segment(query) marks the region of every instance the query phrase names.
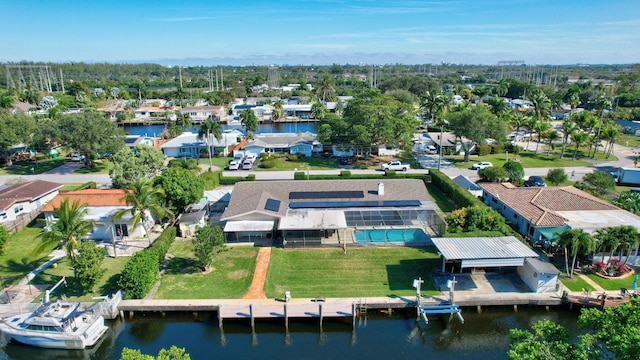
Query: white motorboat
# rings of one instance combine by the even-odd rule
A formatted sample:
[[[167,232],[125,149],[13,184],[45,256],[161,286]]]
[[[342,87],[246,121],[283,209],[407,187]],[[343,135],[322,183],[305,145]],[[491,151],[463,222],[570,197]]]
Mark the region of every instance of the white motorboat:
[[[80,310],[80,303],[67,303],[59,300],[55,302],[42,303],[36,310],[4,319],[0,324],[0,329],[8,338],[12,338],[21,343],[38,347],[64,349],[82,349],[95,345],[108,329],[102,316],[96,314],[91,310]]]

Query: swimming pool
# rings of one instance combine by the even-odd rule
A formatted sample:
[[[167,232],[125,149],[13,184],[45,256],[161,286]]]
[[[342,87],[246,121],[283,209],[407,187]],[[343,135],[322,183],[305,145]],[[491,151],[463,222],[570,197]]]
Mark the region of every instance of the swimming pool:
[[[377,243],[392,242],[400,242],[422,244],[427,244],[431,238],[421,229],[417,228],[408,228],[406,229],[363,229],[354,231],[354,237],[355,241],[360,243],[367,242]]]

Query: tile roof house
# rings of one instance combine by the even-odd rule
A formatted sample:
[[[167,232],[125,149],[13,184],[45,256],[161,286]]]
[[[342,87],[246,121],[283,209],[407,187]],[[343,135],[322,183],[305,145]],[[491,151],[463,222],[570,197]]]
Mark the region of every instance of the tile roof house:
[[[443,222],[435,212],[436,208],[422,180],[414,179],[383,179],[385,180],[291,181],[241,182],[236,184],[229,203],[220,220],[226,222],[224,230],[228,242],[247,241],[254,241],[266,238],[282,239],[284,245],[299,246],[340,245],[356,242],[355,235],[356,229],[371,229],[375,226],[378,232],[393,228],[398,229],[421,229],[426,233],[438,233],[442,231]]]
[[[28,219],[27,221],[31,220],[30,214],[41,209],[42,206],[50,201],[58,195],[59,189],[63,186],[62,184],[39,180],[35,180],[26,183],[10,186],[0,190],[0,224],[3,224],[6,228],[11,229],[20,223],[22,218]]]
[[[502,214],[508,222],[512,224],[518,232],[527,237],[533,242],[547,246],[551,244],[559,232],[569,228],[582,229],[591,234],[601,228],[612,226],[630,225],[640,230],[640,217],[571,186],[553,187],[517,187],[509,183],[478,183],[483,190],[485,203]]]
[[[45,216],[47,223],[54,222],[57,220],[54,215],[54,210],[59,207],[63,199],[67,199],[71,205],[76,199],[86,206],[88,211],[85,219],[96,221],[93,231],[87,235],[87,238],[98,241],[111,241],[112,237],[112,228],[114,236],[121,238],[143,238],[145,234],[143,225],[139,224],[132,230],[131,223],[132,218],[130,213],[125,214],[117,223],[113,223],[112,218],[114,213],[124,208],[132,208],[125,201],[125,191],[118,189],[86,189],[83,190],[61,193],[41,209]],[[148,212],[145,221],[149,228],[156,222]]]

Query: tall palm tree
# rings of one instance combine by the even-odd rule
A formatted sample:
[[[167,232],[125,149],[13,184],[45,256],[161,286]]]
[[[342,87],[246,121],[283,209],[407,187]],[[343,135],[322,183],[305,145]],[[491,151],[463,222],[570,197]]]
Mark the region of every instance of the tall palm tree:
[[[529,132],[529,136],[527,140],[527,152],[528,150],[529,144],[532,137],[533,137],[533,133],[538,123],[538,119],[536,117],[530,116],[526,118],[526,121],[525,126],[528,128]]]
[[[252,133],[258,129],[258,119],[253,110],[249,109],[245,109],[239,114],[239,118],[241,122],[241,124],[245,127],[245,131],[248,135]]]
[[[153,188],[150,181],[144,178],[138,178],[133,185],[133,189],[127,190],[124,199],[127,204],[131,206],[130,210],[126,208],[118,211],[113,215],[113,223],[119,221],[125,214],[130,213],[132,217],[131,222],[131,228],[134,229],[139,224],[141,224],[145,232],[144,236],[149,237],[149,245],[151,245],[151,240],[149,234],[149,227],[147,221],[147,214],[151,215],[156,219],[160,220],[166,217],[173,218],[173,213],[162,205],[161,200],[166,196],[162,190]]]
[[[503,79],[501,80],[500,80],[496,87],[494,89],[494,94],[499,97],[505,96],[508,92],[509,88],[509,82],[507,79]]]
[[[530,100],[533,104],[534,116],[540,121],[547,121],[551,114],[551,100],[547,97],[545,93],[540,90],[537,90],[532,92],[530,96]]]
[[[548,129],[543,135],[544,139],[548,142],[548,147],[547,156],[548,154],[549,156],[553,146],[553,142],[561,138],[557,130],[553,129]]]
[[[535,153],[536,155],[541,141],[546,132],[547,132],[551,129],[551,125],[547,122],[545,121],[541,121],[537,123],[536,124],[534,128],[537,133],[537,141],[536,146]]]
[[[589,135],[586,133],[582,131],[577,131],[573,133],[572,133],[571,137],[572,141],[575,145],[574,153],[573,156],[572,160],[575,160],[578,148],[583,145],[584,145],[587,140]]]
[[[57,243],[64,248],[67,254],[71,259],[75,260],[77,253],[76,249],[79,247],[81,239],[94,229],[95,221],[84,219],[88,212],[86,204],[80,202],[80,199],[76,199],[70,204],[68,198],[63,198],[58,208],[54,208],[54,217],[58,220],[47,224],[48,231],[43,232],[40,236],[43,241],[35,250],[39,251],[53,243]]]
[[[334,88],[335,81],[333,77],[328,73],[324,73],[322,77],[318,82],[316,90],[318,94],[322,94],[322,101],[325,102],[329,94],[335,91],[335,86]]]
[[[274,103],[272,115],[274,120],[280,120],[283,116],[284,115],[283,110],[283,105],[284,105],[282,100],[278,100]]]
[[[565,151],[566,144],[568,143],[569,138],[574,132],[578,130],[577,126],[571,118],[567,119],[564,119],[562,123],[563,138],[562,145],[562,151],[560,157],[561,158],[563,158]]]
[[[498,116],[508,111],[509,110],[509,106],[506,102],[501,99],[496,95],[487,102],[489,106],[490,111],[494,114]]]
[[[439,90],[431,90],[426,92],[424,96],[421,99],[421,107],[426,111],[430,118],[432,123],[435,121],[436,114],[441,111],[445,108],[448,102],[448,98]]]
[[[222,139],[222,135],[223,129],[219,122],[212,120],[207,120],[200,125],[197,136],[197,140],[201,140],[205,139],[208,148],[207,150],[209,154],[213,154],[213,143],[212,138],[215,138],[218,142]]]
[[[324,119],[328,111],[327,107],[322,104],[323,103],[315,102],[312,106],[311,110],[312,114],[315,119]]]
[[[569,229],[558,235],[558,244],[564,248],[565,256],[565,263],[567,274],[572,278],[575,267],[577,255],[580,253],[588,253],[594,250],[595,244],[594,238],[590,234],[585,232],[583,229]],[[569,269],[569,254],[572,256],[571,266]]]

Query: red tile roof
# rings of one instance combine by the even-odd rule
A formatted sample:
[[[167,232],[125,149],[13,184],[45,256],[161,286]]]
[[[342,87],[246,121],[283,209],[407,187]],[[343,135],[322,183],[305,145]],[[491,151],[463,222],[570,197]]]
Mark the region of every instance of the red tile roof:
[[[534,225],[543,226],[559,226],[565,224],[568,220],[555,212],[562,211],[608,210],[620,210],[617,207],[571,186],[555,187],[516,187],[509,183],[478,183],[483,189],[523,217],[530,220]]]
[[[50,182],[42,180],[36,180],[16,185],[0,190],[0,209],[7,210],[16,203],[29,201],[33,201],[56,190],[57,190],[63,186],[62,184]]]
[[[52,211],[60,205],[61,201],[65,198],[69,199],[69,203],[73,203],[77,198],[83,204],[90,207],[107,206],[125,206],[127,205],[124,199],[126,194],[124,190],[116,189],[86,189],[82,190],[62,193],[57,196],[50,202],[42,208],[42,212]]]

